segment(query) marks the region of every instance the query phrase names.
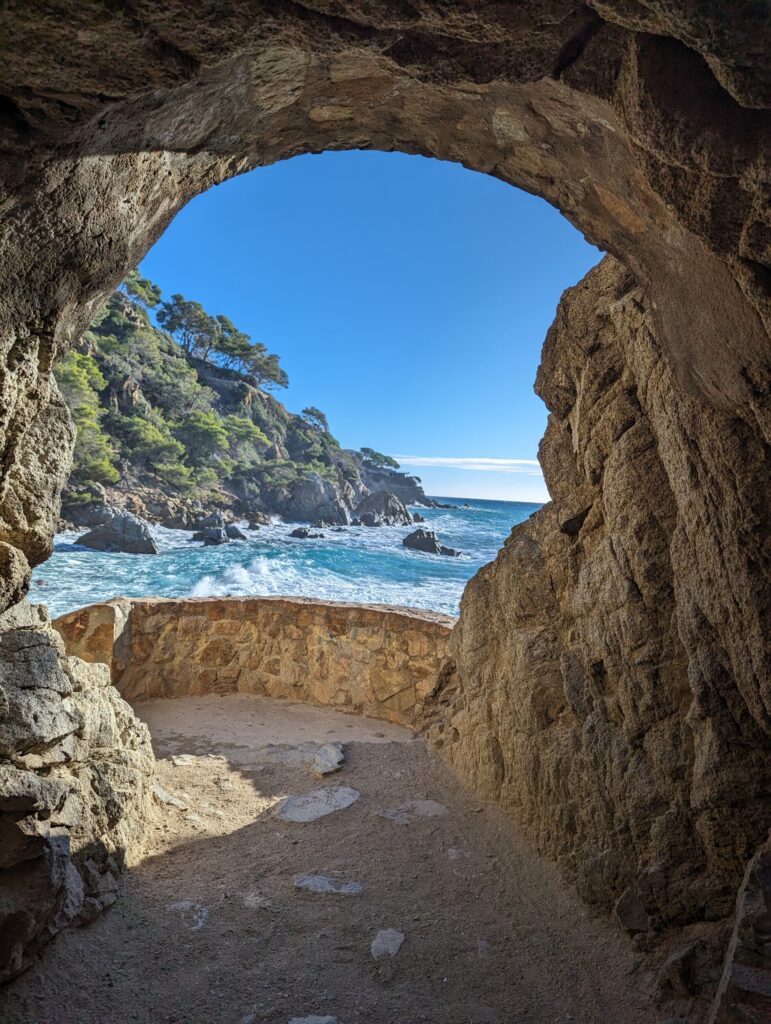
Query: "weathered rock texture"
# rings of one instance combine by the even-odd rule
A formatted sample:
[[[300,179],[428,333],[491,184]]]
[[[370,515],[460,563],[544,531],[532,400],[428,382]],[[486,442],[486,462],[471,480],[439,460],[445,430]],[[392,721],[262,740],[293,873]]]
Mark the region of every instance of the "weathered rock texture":
[[[110,684],[108,667],[88,664],[75,657],[66,657],[60,635],[49,626],[43,610],[22,603],[0,617],[0,896],[0,982],[26,968],[37,949],[63,926],[88,922],[115,900],[116,881],[148,812],[148,788],[154,762],[147,730]]]
[[[411,725],[420,724],[424,701],[431,691],[446,656],[453,618],[435,613],[388,607],[280,598],[215,598],[178,600],[156,599],[121,599],[85,608],[57,619],[54,624],[63,637],[68,652],[90,662],[103,662],[111,667],[113,683],[128,701],[212,693],[246,692],[288,698]]]
[[[536,387],[552,411],[539,454],[554,501],[513,532],[496,561],[482,570],[466,589],[450,652],[435,699],[439,720],[430,734],[479,791],[510,806],[541,850],[569,868],[586,900],[615,913],[620,925],[633,935],[730,915],[744,868],[768,828],[771,769],[768,741],[771,675],[764,626],[769,620],[769,595],[757,573],[765,541],[766,466],[762,448],[749,425],[681,392],[663,360],[644,295],[621,265],[609,258],[565,294],[546,342]]]
[[[769,968],[769,946],[771,942],[771,836],[753,858],[748,866],[737,900],[734,928],[728,947],[725,966],[716,997],[708,1019],[708,1024],[730,1024],[734,1021],[762,1022],[771,1016],[771,972]]]
[[[457,161],[543,196],[628,269],[629,279],[610,261],[567,300],[549,344],[539,384],[554,413],[543,455],[555,503],[514,535],[499,559],[469,590],[455,644],[458,702],[453,726],[444,730],[448,754],[486,790],[510,802],[544,850],[572,866],[584,894],[603,903],[619,897],[618,916],[633,931],[724,913],[769,811],[764,779],[769,733],[768,669],[759,625],[768,562],[758,540],[758,477],[769,433],[769,102],[769,6],[749,0],[590,0],[525,0],[521,3],[331,0],[84,5],[31,1],[0,12],[0,179],[3,188],[0,269],[0,601],[12,605],[49,546],[72,433],[50,379],[51,361],[73,343],[101,302],[191,196],[234,174],[303,152],[356,147],[400,150]]]

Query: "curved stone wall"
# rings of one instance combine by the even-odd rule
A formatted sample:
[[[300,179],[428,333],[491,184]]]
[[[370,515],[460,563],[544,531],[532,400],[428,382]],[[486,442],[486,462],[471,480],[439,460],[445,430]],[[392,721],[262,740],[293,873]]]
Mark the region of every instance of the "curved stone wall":
[[[64,639],[68,653],[87,661],[110,664],[114,685],[128,701],[212,693],[247,692],[292,699],[410,725],[419,723],[426,699],[433,690],[446,654],[453,618],[435,613],[373,605],[333,603],[295,598],[212,598],[204,599],[120,599],[87,607],[55,620],[54,625]]]

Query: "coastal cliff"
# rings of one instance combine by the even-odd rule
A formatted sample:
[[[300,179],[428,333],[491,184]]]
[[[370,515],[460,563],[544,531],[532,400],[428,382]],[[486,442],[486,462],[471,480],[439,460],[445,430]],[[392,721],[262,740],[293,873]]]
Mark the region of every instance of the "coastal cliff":
[[[77,428],[73,465],[64,494],[63,521],[85,526],[99,504],[124,509],[147,520],[174,528],[192,526],[204,513],[216,510],[251,519],[260,514],[279,514],[290,520],[347,525],[364,499],[379,491],[394,493],[405,504],[431,505],[417,478],[399,472],[396,461],[367,447],[358,452],[342,448],[331,432],[325,415],[314,407],[292,414],[269,390],[289,383],[276,357],[238,331],[225,316],[211,317],[200,305],[176,295],[164,304],[159,287],[133,273],[107,302],[76,347],[56,369],[55,376]]]

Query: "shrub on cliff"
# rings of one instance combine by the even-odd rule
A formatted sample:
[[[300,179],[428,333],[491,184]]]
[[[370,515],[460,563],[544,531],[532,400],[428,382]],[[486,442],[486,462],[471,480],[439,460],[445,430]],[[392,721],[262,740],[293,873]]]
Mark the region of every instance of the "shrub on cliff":
[[[78,429],[72,484],[115,483],[121,474],[130,485],[132,478],[162,488],[208,498],[225,491],[254,504],[265,489],[288,486],[314,472],[334,479],[341,451],[322,412],[312,406],[295,416],[264,389],[289,383],[277,357],[261,343],[254,343],[224,315],[212,316],[199,304],[176,294],[164,303],[159,287],[134,271],[108,301],[82,339],[80,351],[70,353],[55,372]]]
[[[73,468],[71,478],[75,484],[94,482],[105,484],[115,483],[120,478],[115,466],[116,452],[101,423],[105,410],[101,407],[99,393],[108,385],[93,358],[78,352],[71,352],[58,364],[56,376],[59,387],[72,415],[77,431]]]

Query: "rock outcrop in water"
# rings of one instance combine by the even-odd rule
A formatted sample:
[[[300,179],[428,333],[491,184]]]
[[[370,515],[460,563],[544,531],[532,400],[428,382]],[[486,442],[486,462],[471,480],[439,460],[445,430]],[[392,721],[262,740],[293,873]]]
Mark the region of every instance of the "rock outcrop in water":
[[[355,516],[363,526],[408,525],[412,523],[412,516],[398,497],[389,491],[377,491],[367,496],[358,506],[355,511]]]
[[[538,385],[553,412],[542,456],[554,503],[514,532],[498,559],[470,586],[453,643],[456,655],[439,678],[436,715],[450,718],[441,735],[446,753],[478,788],[506,802],[541,848],[569,868],[585,896],[609,909],[644,942],[670,928],[694,928],[733,913],[733,894],[769,823],[768,755],[771,738],[768,644],[759,624],[768,613],[768,557],[760,527],[768,440],[769,257],[768,252],[769,20],[761,4],[545,0],[539,4],[330,3],[195,5],[174,1],[129,13],[121,7],[70,6],[64,18],[36,1],[4,12],[0,173],[5,194],[0,252],[0,598],[5,608],[23,596],[31,571],[49,552],[74,432],[50,375],[54,360],[74,344],[102,302],[190,198],[228,177],[299,153],[348,148],[395,149],[454,160],[546,198],[612,257],[567,297],[548,343]]]
[[[441,544],[435,532],[430,530],[420,528],[407,535],[403,540],[403,546],[408,548],[426,553],[436,554],[453,557],[458,556],[460,552],[452,548]]]
[[[139,554],[158,554],[158,549],[148,524],[140,518],[122,510],[115,510],[110,508],[102,521],[91,530],[77,539],[78,544],[100,551]]]

